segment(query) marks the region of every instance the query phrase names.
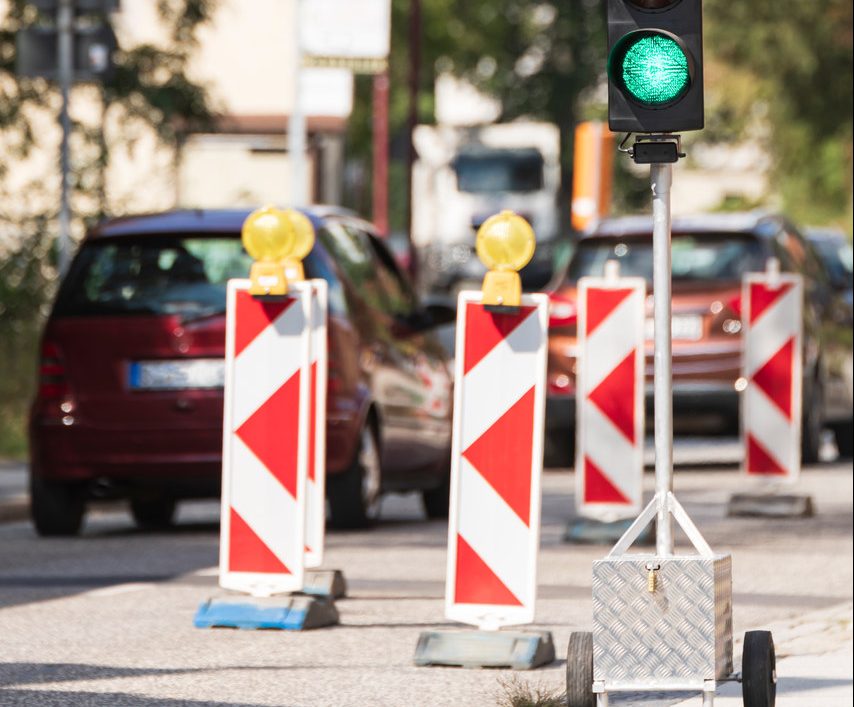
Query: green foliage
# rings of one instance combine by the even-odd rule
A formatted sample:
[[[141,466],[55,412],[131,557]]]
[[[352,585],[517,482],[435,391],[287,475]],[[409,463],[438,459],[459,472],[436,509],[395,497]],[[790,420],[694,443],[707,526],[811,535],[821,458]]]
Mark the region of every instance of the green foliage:
[[[759,122],[768,124],[767,146],[774,161],[773,184],[788,211],[799,220],[818,223],[849,221],[851,217],[852,105],[854,98],[854,78],[852,72],[852,5],[851,0],[753,0],[749,3],[709,0],[706,4],[706,48],[713,59],[729,68],[720,72],[724,81],[712,81],[712,135],[716,130],[744,135]]]

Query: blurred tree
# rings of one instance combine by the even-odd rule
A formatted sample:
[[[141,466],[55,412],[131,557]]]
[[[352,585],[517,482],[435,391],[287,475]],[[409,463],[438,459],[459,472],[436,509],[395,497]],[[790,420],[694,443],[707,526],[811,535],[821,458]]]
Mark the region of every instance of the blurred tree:
[[[798,220],[810,222],[844,222],[851,229],[852,187],[852,106],[854,86],[852,72],[852,0],[752,0],[747,4],[728,0],[706,0],[706,50],[719,70],[709,76],[712,96],[708,136],[726,140],[752,132],[755,137],[757,124],[767,126],[764,136],[774,164],[772,179],[786,209]]]
[[[44,164],[44,173],[22,180],[19,166],[38,149],[49,154],[55,147],[55,135],[44,135],[44,126],[51,123],[58,112],[59,94],[56,85],[44,79],[20,77],[15,74],[15,32],[39,20],[38,11],[24,0],[8,0],[0,29],[0,454],[23,454],[25,410],[34,380],[38,334],[56,282],[54,244],[58,206],[58,160]],[[75,220],[73,232],[81,235],[85,225],[104,216],[109,210],[106,193],[105,176],[111,150],[126,148],[144,130],[152,130],[163,144],[176,147],[184,133],[209,126],[213,119],[213,110],[205,88],[187,77],[188,61],[197,44],[196,31],[210,19],[219,0],[157,0],[156,7],[166,32],[165,45],[146,44],[117,51],[115,71],[103,85],[85,84],[75,86],[71,96],[87,96],[91,104],[101,104],[101,113],[94,122],[74,122],[72,140],[72,201]],[[103,126],[118,124],[118,130],[108,131]]]

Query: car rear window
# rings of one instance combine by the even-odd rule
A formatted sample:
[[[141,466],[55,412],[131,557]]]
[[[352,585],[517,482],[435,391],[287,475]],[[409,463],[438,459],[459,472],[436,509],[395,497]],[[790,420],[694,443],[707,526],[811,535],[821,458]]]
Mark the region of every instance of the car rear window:
[[[134,238],[129,237],[91,241],[84,244],[59,292],[54,310],[54,316],[167,314],[190,318],[218,314],[225,310],[227,280],[232,278],[247,277],[252,261],[236,237],[194,235],[190,237],[179,236]]]
[[[739,281],[745,272],[763,269],[762,245],[756,238],[748,234],[710,234],[673,234],[671,251],[672,259],[672,276],[674,281],[711,281],[726,282]],[[591,238],[580,242],[570,262],[567,273],[567,280],[572,283],[585,276],[603,276],[606,261],[614,260],[620,263],[620,275],[644,277],[651,284],[653,267],[652,242],[650,236],[634,236],[621,238]]]

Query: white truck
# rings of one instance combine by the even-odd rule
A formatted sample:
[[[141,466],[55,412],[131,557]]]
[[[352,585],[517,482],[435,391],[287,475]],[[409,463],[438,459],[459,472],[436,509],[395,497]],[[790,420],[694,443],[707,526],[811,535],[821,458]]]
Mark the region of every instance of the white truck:
[[[558,128],[554,124],[526,121],[467,127],[419,125],[413,134],[417,156],[412,175],[412,241],[416,251],[421,285],[425,290],[455,294],[457,290],[480,286],[485,270],[474,252],[476,230],[487,217],[504,209],[514,210],[531,223],[537,238],[537,249],[533,261],[521,272],[525,289],[541,288],[550,277],[555,245],[559,231],[560,141]]]

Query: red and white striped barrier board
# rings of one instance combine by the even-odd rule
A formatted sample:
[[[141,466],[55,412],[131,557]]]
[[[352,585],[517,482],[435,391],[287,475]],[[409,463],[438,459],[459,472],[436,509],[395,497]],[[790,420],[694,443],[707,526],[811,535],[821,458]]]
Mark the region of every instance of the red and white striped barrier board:
[[[323,560],[325,532],[326,417],[326,407],[328,367],[327,316],[327,284],[325,280],[317,279],[309,281],[312,287],[311,318],[311,377],[309,446],[306,495],[306,540],[305,568],[319,567]]]
[[[576,384],[576,450],[576,508],[581,516],[608,522],[634,517],[641,511],[642,498],[644,431],[645,282],[643,278],[621,278],[615,276],[602,278],[585,277],[579,280],[578,354]]]
[[[481,292],[461,292],[458,302],[448,560],[446,590],[446,617],[486,629],[531,622],[534,617],[537,557],[539,541],[548,304],[546,295],[525,295],[517,313],[495,313],[482,306]]]
[[[744,352],[742,376],[747,383],[742,399],[742,435],[745,447],[744,471],[749,475],[763,476],[780,481],[794,482],[799,476],[802,396],[802,328],[803,282],[800,275],[775,272],[770,270],[766,273],[746,273],[742,286]]]
[[[227,301],[223,468],[219,582],[222,587],[261,596],[302,589],[304,577],[305,503],[309,429],[311,284],[292,282],[288,296],[279,301],[263,301],[248,295],[249,280],[233,280],[228,282]]]

